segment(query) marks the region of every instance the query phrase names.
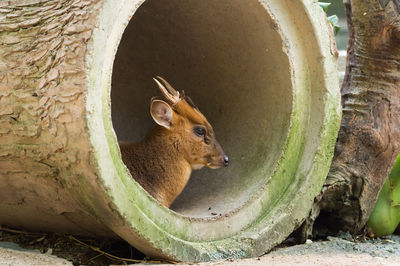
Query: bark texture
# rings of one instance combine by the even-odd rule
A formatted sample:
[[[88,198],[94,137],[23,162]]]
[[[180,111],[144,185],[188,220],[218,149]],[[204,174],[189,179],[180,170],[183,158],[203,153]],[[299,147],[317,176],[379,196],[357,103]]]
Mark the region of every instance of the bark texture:
[[[393,165],[400,150],[399,142],[400,138],[400,108],[399,104],[400,84],[400,0],[345,0],[346,13],[349,27],[349,41],[346,73],[342,88],[342,96],[343,116],[332,165],[321,194],[317,199],[308,223],[312,223],[317,216],[319,223],[329,227],[345,230],[355,233],[364,227],[372,211],[380,190]]]

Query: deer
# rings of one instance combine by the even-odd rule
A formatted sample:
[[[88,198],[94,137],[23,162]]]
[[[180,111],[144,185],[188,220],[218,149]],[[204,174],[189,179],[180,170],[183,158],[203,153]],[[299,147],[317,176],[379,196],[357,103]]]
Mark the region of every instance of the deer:
[[[216,139],[214,131],[211,125],[193,102],[190,97],[186,96],[183,89],[181,93],[177,91],[163,78],[158,76],[154,79],[166,101],[154,96],[150,102],[150,114],[155,123],[143,140],[138,143],[120,143],[120,149],[123,161],[133,177],[149,194],[163,205],[168,208],[181,193],[188,182],[193,170],[198,170],[205,166],[214,169],[228,166],[229,159]]]

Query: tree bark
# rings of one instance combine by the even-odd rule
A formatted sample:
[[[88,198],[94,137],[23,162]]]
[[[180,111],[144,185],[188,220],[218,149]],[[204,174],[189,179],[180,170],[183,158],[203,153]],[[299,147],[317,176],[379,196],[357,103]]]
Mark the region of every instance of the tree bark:
[[[348,54],[346,72],[342,87],[342,97],[343,115],[334,157],[331,168],[321,194],[317,199],[311,214],[303,230],[303,237],[310,232],[313,222],[318,217],[315,226],[323,226],[332,229],[339,229],[357,233],[364,227],[372,211],[381,188],[393,165],[400,150],[400,108],[399,103],[400,89],[400,0],[344,0],[349,30]]]

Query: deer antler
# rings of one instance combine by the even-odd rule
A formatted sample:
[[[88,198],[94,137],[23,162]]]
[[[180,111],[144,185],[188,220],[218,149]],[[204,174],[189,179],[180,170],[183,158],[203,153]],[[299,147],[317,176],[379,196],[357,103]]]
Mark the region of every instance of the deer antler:
[[[163,84],[162,84],[155,78],[152,79],[156,82],[164,96],[169,102],[173,105],[177,104],[180,100],[180,93],[173,88],[168,82],[161,77],[159,76],[157,76],[158,80],[159,78]]]

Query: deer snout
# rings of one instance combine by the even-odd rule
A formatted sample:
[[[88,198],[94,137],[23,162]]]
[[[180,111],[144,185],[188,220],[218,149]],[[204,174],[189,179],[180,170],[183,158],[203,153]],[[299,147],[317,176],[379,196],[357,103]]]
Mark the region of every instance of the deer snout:
[[[208,167],[214,169],[222,167],[227,167],[229,164],[229,160],[228,156],[224,153],[221,155],[209,156],[207,159],[208,163],[207,164]]]
[[[229,158],[225,153],[219,143],[216,144],[216,148],[218,151],[218,156],[214,159],[217,161],[215,161],[219,166],[220,167],[227,167],[229,164]]]
[[[227,167],[229,164],[229,159],[227,155],[224,155],[223,158],[223,162],[225,167]]]

